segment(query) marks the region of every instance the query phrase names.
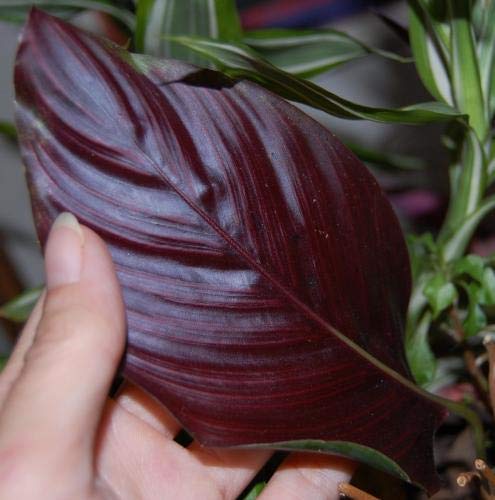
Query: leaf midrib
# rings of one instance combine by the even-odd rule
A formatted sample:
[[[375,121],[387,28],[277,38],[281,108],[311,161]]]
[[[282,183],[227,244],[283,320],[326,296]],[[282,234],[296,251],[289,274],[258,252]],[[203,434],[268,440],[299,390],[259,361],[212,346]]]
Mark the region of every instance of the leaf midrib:
[[[317,324],[338,339],[371,364],[387,375],[417,394],[437,403],[436,397],[427,393],[404,376],[400,374],[376,358],[350,339],[329,323],[296,296],[289,288],[284,285],[268,271],[209,215],[192,199],[169,179],[160,167],[145,151],[141,150],[149,159],[152,166],[164,183],[168,186],[194,211],[253,269],[257,271],[276,289],[289,300],[293,307],[300,312],[307,318]],[[150,81],[151,85],[156,85]]]

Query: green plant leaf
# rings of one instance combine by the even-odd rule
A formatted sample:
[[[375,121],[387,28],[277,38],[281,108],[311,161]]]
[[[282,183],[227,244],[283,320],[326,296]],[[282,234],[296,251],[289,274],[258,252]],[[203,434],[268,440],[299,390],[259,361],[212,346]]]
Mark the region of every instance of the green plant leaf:
[[[449,0],[451,23],[451,43],[452,57],[451,61],[452,81],[457,108],[469,116],[469,122],[481,141],[485,138],[488,128],[488,114],[485,105],[481,83],[480,70],[478,64],[475,41],[470,19],[470,0]]]
[[[211,60],[223,71],[233,77],[243,77],[254,81],[285,98],[294,101],[319,109],[339,118],[354,119],[364,119],[386,123],[398,123],[417,124],[449,120],[460,116],[458,111],[449,106],[438,102],[422,103],[398,109],[375,108],[354,103],[338,96],[313,83],[283,71],[277,68],[257,54],[254,50],[247,46],[239,43],[230,43],[197,37],[172,37],[175,41],[191,48]]]
[[[489,110],[491,116],[495,111],[495,0],[476,1],[473,6],[473,25],[476,32],[477,46],[477,53],[479,64],[481,82],[485,103]]]
[[[482,257],[477,255],[471,254],[461,258],[457,260],[453,267],[453,272],[454,276],[461,276],[462,274],[466,274],[470,276],[474,279],[481,283],[482,282],[485,269],[485,263]]]
[[[414,282],[422,274],[426,267],[430,267],[428,261],[438,253],[438,249],[431,233],[425,233],[419,236],[412,234],[407,235],[407,242],[411,263],[412,274]]]
[[[216,39],[235,40],[242,36],[240,22],[234,0],[138,0],[137,9],[137,23],[135,35],[135,45],[137,50],[147,54],[178,59],[201,65],[207,65],[206,60],[186,47],[179,45],[164,37],[164,35],[199,35]]]
[[[363,161],[388,170],[404,170],[408,171],[413,170],[421,170],[427,168],[428,164],[422,158],[406,155],[384,152],[371,149],[355,143],[345,142],[346,146],[350,149]]]
[[[482,304],[490,306],[495,304],[495,273],[493,269],[487,266],[484,270],[481,282],[482,287],[481,292],[480,298]]]
[[[16,7],[6,7],[2,5],[2,0],[0,0],[0,20],[17,24],[22,24],[26,21],[31,5],[27,5]],[[54,6],[42,5],[43,10],[55,16],[65,19],[69,19],[76,14],[81,11],[81,8],[73,7]]]
[[[408,331],[406,338],[406,353],[410,369],[417,383],[423,387],[432,382],[435,376],[436,364],[436,359],[430,347],[428,335],[429,329],[431,322],[431,313],[427,311],[423,316],[414,331]]]
[[[440,313],[453,304],[457,297],[457,291],[455,287],[451,282],[447,281],[443,275],[439,274],[435,274],[428,282],[425,286],[423,292],[429,303],[432,309],[434,319],[438,317]]]
[[[487,185],[490,185],[493,181],[495,177],[495,158],[493,158],[488,162],[487,167]]]
[[[425,86],[435,98],[451,105],[453,104],[453,100],[450,82],[448,57],[448,53],[440,35],[439,37],[434,28],[434,21],[428,10],[421,2],[411,1],[409,8],[409,36],[416,66],[419,75]]]
[[[321,73],[341,64],[372,53],[401,63],[412,62],[411,58],[404,57],[398,54],[369,46],[342,32],[331,29],[307,30],[283,29],[276,28],[253,31],[246,33],[243,38],[243,43],[254,49],[268,61],[283,70],[302,77],[310,77]]]
[[[15,127],[12,123],[5,121],[0,121],[0,135],[2,135],[8,138],[8,139],[15,140],[17,139],[17,133]]]
[[[266,486],[266,482],[262,481],[254,485],[252,489],[249,492],[244,498],[243,500],[256,500]]]
[[[448,262],[461,257],[474,232],[481,220],[491,211],[495,208],[495,196],[490,196],[481,203],[477,210],[460,223],[456,231],[445,242],[442,246],[443,261]]]
[[[132,33],[135,28],[135,17],[133,13],[113,2],[104,0],[0,0],[0,18],[16,22],[24,20],[28,12],[32,6],[36,6],[45,10],[56,16],[58,12],[63,17],[75,12],[79,9],[95,10],[107,13],[124,24]]]
[[[279,450],[294,451],[299,451],[303,450],[321,453],[329,453],[353,459],[371,466],[395,476],[405,481],[412,482],[405,471],[395,462],[381,453],[371,448],[350,442],[340,441],[306,440],[298,440],[294,441],[273,443],[246,446],[243,448],[271,448]],[[439,398],[433,396],[435,399]]]
[[[472,214],[474,214],[480,205],[484,192],[486,184],[486,158],[481,144],[475,132],[471,128],[467,133],[463,146],[461,167],[454,166],[451,172],[451,198],[448,211],[447,216],[439,237],[439,241],[442,245],[454,235],[458,236],[459,230],[459,226]],[[459,248],[455,257],[460,257],[472,234],[465,233],[464,248]]]
[[[440,50],[448,65],[450,64],[450,32],[451,30],[448,5],[444,0],[410,0],[410,4],[414,6],[417,5],[425,15],[427,22],[431,29]]]
[[[487,325],[487,321],[486,316],[479,304],[480,300],[480,286],[474,282],[464,287],[466,290],[469,298],[467,315],[463,322],[463,328],[467,338],[474,336]]]
[[[0,372],[2,371],[8,360],[8,356],[1,355],[0,358]]]
[[[15,322],[21,323],[26,321],[34,306],[42,293],[43,287],[38,287],[26,291],[10,301],[4,304],[0,308],[0,317]]]

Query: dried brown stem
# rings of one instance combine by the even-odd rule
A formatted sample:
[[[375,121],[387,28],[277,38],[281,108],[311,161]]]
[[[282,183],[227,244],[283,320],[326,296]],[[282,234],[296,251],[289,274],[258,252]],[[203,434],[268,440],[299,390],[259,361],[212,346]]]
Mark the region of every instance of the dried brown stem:
[[[480,471],[484,478],[489,482],[492,487],[495,487],[495,474],[489,466],[488,468],[488,466],[484,460],[480,459],[476,459],[475,462],[475,468],[479,471]]]
[[[338,490],[341,495],[344,495],[349,498],[355,500],[379,500],[378,498],[372,495],[367,493],[356,487],[348,483],[343,482],[338,484]]]
[[[459,475],[456,480],[458,486],[463,487],[465,487],[469,485],[473,479],[480,479],[480,475],[476,472],[464,472],[460,474]]]
[[[463,358],[464,364],[469,375],[478,394],[480,399],[490,414],[493,414],[493,410],[492,403],[493,399],[488,395],[489,385],[477,362],[475,354],[467,346],[463,345]],[[465,332],[457,310],[454,305],[450,310],[449,314],[455,331],[455,337],[460,344],[464,344],[463,341],[465,338]]]
[[[488,396],[489,386],[488,382],[477,363],[475,354],[470,349],[466,348],[463,353],[463,358],[465,366],[480,397],[480,398],[490,413],[493,413],[492,406],[492,399]]]

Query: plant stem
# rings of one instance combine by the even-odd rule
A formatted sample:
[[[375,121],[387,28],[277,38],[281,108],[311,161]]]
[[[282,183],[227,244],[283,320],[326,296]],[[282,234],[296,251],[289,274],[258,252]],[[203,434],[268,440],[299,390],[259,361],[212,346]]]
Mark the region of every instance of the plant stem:
[[[495,402],[495,338],[491,335],[487,335],[484,340],[484,344],[486,348],[488,355],[489,371],[488,380],[488,384],[490,397],[492,408],[493,413],[495,418],[495,410],[494,406]]]
[[[351,484],[342,482],[343,483],[339,483],[338,488],[339,493],[345,496],[354,500],[379,500],[378,498],[372,495],[367,493],[352,485]]]
[[[486,456],[483,426],[479,416],[476,412],[463,403],[459,403],[436,395],[432,395],[432,399],[433,399],[453,413],[454,413],[466,420],[472,428],[475,448],[477,456],[485,460]]]

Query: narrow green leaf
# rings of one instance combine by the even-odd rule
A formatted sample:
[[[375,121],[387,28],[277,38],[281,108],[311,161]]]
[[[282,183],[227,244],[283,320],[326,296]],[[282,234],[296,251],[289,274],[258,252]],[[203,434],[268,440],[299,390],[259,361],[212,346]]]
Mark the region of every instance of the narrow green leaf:
[[[431,269],[431,261],[435,259],[438,252],[438,249],[431,233],[424,233],[426,234],[419,235],[409,234],[406,239],[411,263],[411,268],[413,280],[417,285],[428,269]]]
[[[242,42],[254,49],[267,60],[275,66],[290,73],[303,77],[309,77],[321,73],[341,64],[364,56],[371,53],[399,62],[412,62],[412,58],[407,58],[394,53],[369,46],[342,32],[331,29],[307,30],[283,29],[266,29],[246,33]]]
[[[375,16],[390,30],[406,45],[409,46],[410,44],[408,29],[402,24],[383,12],[376,10],[372,9],[371,13]]]
[[[450,32],[451,30],[448,5],[444,0],[410,0],[410,4],[418,6],[424,14],[427,22],[431,29],[436,41],[437,41],[439,49],[448,65],[450,64],[450,41],[451,37]]]
[[[346,146],[354,152],[361,160],[389,170],[421,170],[427,168],[428,164],[421,158],[412,156],[379,151],[367,148],[353,142],[345,142]]]
[[[432,317],[430,312],[426,312],[421,319],[414,331],[408,331],[406,338],[406,353],[408,362],[412,373],[418,384],[424,387],[433,381],[435,376],[436,364],[436,359],[430,347],[428,335]]]
[[[491,184],[495,178],[495,158],[492,158],[487,165],[487,175],[488,179],[487,180],[487,185],[491,185]]]
[[[416,124],[449,120],[459,116],[458,112],[450,106],[440,103],[423,103],[398,109],[375,108],[354,103],[338,96],[309,81],[294,76],[277,68],[257,54],[254,50],[240,43],[230,43],[197,37],[172,37],[175,41],[191,48],[211,60],[223,71],[233,77],[243,77],[254,81],[287,99],[305,104],[340,118],[353,119],[366,119],[386,123],[401,123]]]
[[[457,296],[457,290],[453,284],[445,279],[445,277],[440,274],[435,274],[428,282],[425,286],[423,292],[429,303],[432,309],[433,314],[433,318],[437,318],[441,312],[453,304]]]
[[[432,24],[432,19],[426,8],[422,7],[421,2],[417,2],[411,1],[409,9],[409,35],[411,43],[411,47],[418,73],[425,86],[435,98],[451,105],[453,104],[453,100],[450,82],[448,58],[448,53],[441,40],[436,34]]]
[[[474,336],[486,326],[487,322],[486,316],[481,308],[479,304],[480,300],[480,289],[479,285],[473,282],[466,286],[465,288],[469,298],[467,315],[463,322],[463,328],[467,338]]]
[[[451,175],[451,199],[445,223],[439,236],[439,241],[442,245],[454,234],[458,232],[459,228],[463,221],[477,210],[479,206],[483,196],[486,184],[486,158],[481,144],[475,132],[471,128],[467,134],[463,147],[461,163],[462,167],[454,166]]]
[[[467,274],[480,283],[483,281],[483,277],[485,270],[485,263],[482,257],[473,254],[462,257],[461,259],[457,260],[453,267],[453,276],[460,276],[463,274]]]
[[[443,245],[442,250],[443,259],[446,263],[462,256],[473,234],[481,220],[491,211],[495,208],[495,196],[490,196],[483,201],[477,210],[464,220],[460,224],[456,231],[449,237]]]
[[[26,21],[30,6],[30,5],[19,7],[3,7],[0,0],[0,20],[16,24],[22,24]],[[65,19],[69,19],[82,10],[80,8],[70,7],[54,7],[43,5],[43,10],[53,15]]]
[[[205,59],[199,56],[186,47],[174,43],[163,35],[198,35],[215,39],[236,40],[242,36],[240,22],[234,0],[138,0],[137,9],[137,23],[135,35],[135,45],[138,51],[152,55],[178,59],[205,66]]]
[[[260,444],[244,447],[254,449],[258,448],[263,449],[270,448],[279,450],[296,451],[310,451],[322,453],[330,453],[353,459],[366,464],[395,476],[407,482],[411,482],[409,477],[399,465],[383,454],[371,448],[351,442],[337,441],[309,440],[300,440],[296,441]],[[444,405],[444,401],[436,396],[430,395],[439,404]]]
[[[482,304],[488,306],[495,305],[495,273],[493,269],[487,266],[484,271],[481,281],[481,285],[482,285],[480,298]]]
[[[254,485],[250,492],[245,496],[243,500],[256,500],[266,486],[266,482],[262,481]]]
[[[28,317],[41,294],[43,289],[41,286],[37,288],[31,289],[24,292],[12,300],[4,304],[0,308],[0,317],[16,322],[22,323],[27,320]]]
[[[110,1],[102,0],[0,0],[0,18],[9,19],[14,21],[23,19],[32,6],[36,6],[45,9],[55,15],[59,10],[64,18],[70,11],[74,12],[78,9],[85,9],[105,12],[121,22],[128,27],[130,31],[134,31],[135,27],[135,17],[133,13],[126,9]]]
[[[469,116],[469,122],[481,141],[485,138],[488,128],[488,114],[484,103],[480,72],[478,64],[474,36],[470,20],[470,0],[449,0],[451,20],[451,36],[452,58],[451,62],[453,87],[457,108]]]
[[[0,358],[0,372],[2,371],[8,360],[8,356],[1,355]]]
[[[485,104],[489,109],[489,114],[492,115],[495,111],[495,0],[480,0],[474,3],[473,10],[473,24],[476,31],[477,45],[477,52],[479,63],[481,82]]]
[[[8,139],[15,140],[17,139],[17,133],[15,127],[12,123],[4,121],[0,121],[0,135],[2,135],[8,138]]]

